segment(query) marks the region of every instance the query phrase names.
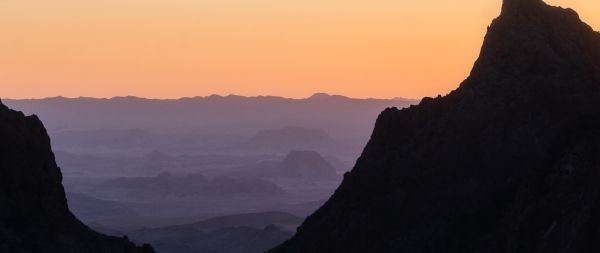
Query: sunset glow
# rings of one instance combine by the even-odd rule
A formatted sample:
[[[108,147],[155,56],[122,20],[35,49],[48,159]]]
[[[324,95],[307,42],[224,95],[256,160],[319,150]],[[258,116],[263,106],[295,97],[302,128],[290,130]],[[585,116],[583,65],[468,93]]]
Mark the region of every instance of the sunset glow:
[[[215,94],[272,95],[291,97],[306,97],[315,92],[325,92],[357,97],[404,97],[415,98],[445,94],[455,88],[467,75],[477,54],[487,27],[500,8],[501,0],[464,0],[460,1],[434,0],[409,1],[387,0],[280,0],[168,0],[55,0],[2,0],[0,6],[0,97],[23,98],[58,96],[79,96],[106,97],[130,95],[158,98],[172,98]],[[580,0],[550,0],[549,4],[571,7],[578,10],[581,18],[597,30],[600,26],[600,1]]]

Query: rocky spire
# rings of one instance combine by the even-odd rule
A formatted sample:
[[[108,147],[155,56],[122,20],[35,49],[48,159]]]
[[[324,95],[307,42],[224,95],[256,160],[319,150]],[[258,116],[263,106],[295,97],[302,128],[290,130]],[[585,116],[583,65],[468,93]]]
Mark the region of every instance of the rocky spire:
[[[503,0],[502,13],[504,14],[517,12],[530,11],[540,7],[546,5],[542,0]]]
[[[485,78],[528,76],[571,75],[579,75],[583,72],[587,72],[587,75],[597,75],[597,67],[600,63],[600,45],[594,42],[600,39],[598,34],[590,27],[581,21],[574,10],[550,6],[540,0],[504,0],[501,15],[492,24],[489,28],[479,57],[471,73],[471,77],[476,79]],[[578,73],[572,70],[578,68]]]

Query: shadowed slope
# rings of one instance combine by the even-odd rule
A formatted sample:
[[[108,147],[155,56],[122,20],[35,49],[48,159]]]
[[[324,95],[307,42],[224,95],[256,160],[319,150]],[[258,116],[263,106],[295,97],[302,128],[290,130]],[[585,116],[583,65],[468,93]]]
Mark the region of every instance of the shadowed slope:
[[[0,252],[39,253],[150,253],[155,251],[149,246],[137,247],[126,239],[105,236],[92,231],[75,218],[68,209],[63,187],[61,183],[62,177],[50,147],[50,140],[41,122],[35,116],[25,117],[22,113],[10,110],[0,102]]]
[[[470,75],[457,90],[445,97],[424,99],[420,104],[403,110],[387,109],[379,117],[370,141],[353,169],[331,199],[304,223],[293,238],[270,252],[557,252],[595,252],[600,250],[600,197],[600,47],[600,35],[581,21],[573,10],[549,6],[539,0],[505,0],[502,13],[490,26],[480,55]]]

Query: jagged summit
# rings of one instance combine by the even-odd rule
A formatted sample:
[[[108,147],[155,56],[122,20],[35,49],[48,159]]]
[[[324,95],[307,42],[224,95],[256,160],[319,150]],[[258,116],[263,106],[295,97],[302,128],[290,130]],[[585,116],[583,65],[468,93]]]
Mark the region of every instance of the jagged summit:
[[[385,110],[378,118],[371,138],[352,171],[344,176],[344,181],[327,203],[307,219],[292,239],[272,251],[277,253],[324,252],[398,252],[491,253],[564,252],[583,253],[600,251],[600,65],[600,35],[580,20],[573,10],[550,6],[539,0],[506,0],[501,14],[489,28],[479,57],[469,77],[454,91],[444,97],[423,99],[419,105],[400,110],[393,108]]]
[[[519,12],[528,12],[546,6],[546,4],[541,0],[503,0],[502,11],[503,15],[504,14]]]
[[[492,24],[489,28],[482,47],[480,55],[473,68],[470,76],[462,86],[468,86],[475,82],[484,85],[492,80],[517,78],[523,76],[539,76],[546,77],[551,76],[562,79],[568,79],[575,76],[584,76],[594,80],[600,78],[600,35],[589,26],[582,22],[574,10],[550,6],[539,0],[505,0],[502,13]]]

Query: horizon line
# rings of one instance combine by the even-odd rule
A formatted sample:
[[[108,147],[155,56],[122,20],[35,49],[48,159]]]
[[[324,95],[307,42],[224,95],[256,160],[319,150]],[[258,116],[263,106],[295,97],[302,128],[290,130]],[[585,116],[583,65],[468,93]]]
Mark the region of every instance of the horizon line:
[[[225,95],[213,93],[213,94],[203,96],[199,95],[195,96],[171,97],[162,98],[152,97],[146,97],[134,95],[120,95],[109,97],[78,96],[65,96],[61,95],[42,97],[28,97],[18,98],[0,97],[0,100],[36,100],[59,99],[85,99],[106,100],[125,99],[129,98],[132,99],[155,100],[161,100],[165,101],[172,100],[200,99],[213,98],[229,98],[233,97],[244,98],[276,98],[294,100],[302,100],[324,98],[326,97],[331,98],[333,97],[360,100],[411,100],[418,101],[423,98],[392,97],[390,98],[364,97],[353,97],[337,94],[332,94],[324,92],[316,92],[309,96],[305,97],[288,97],[276,95],[250,95],[250,96],[234,94],[229,94]]]

